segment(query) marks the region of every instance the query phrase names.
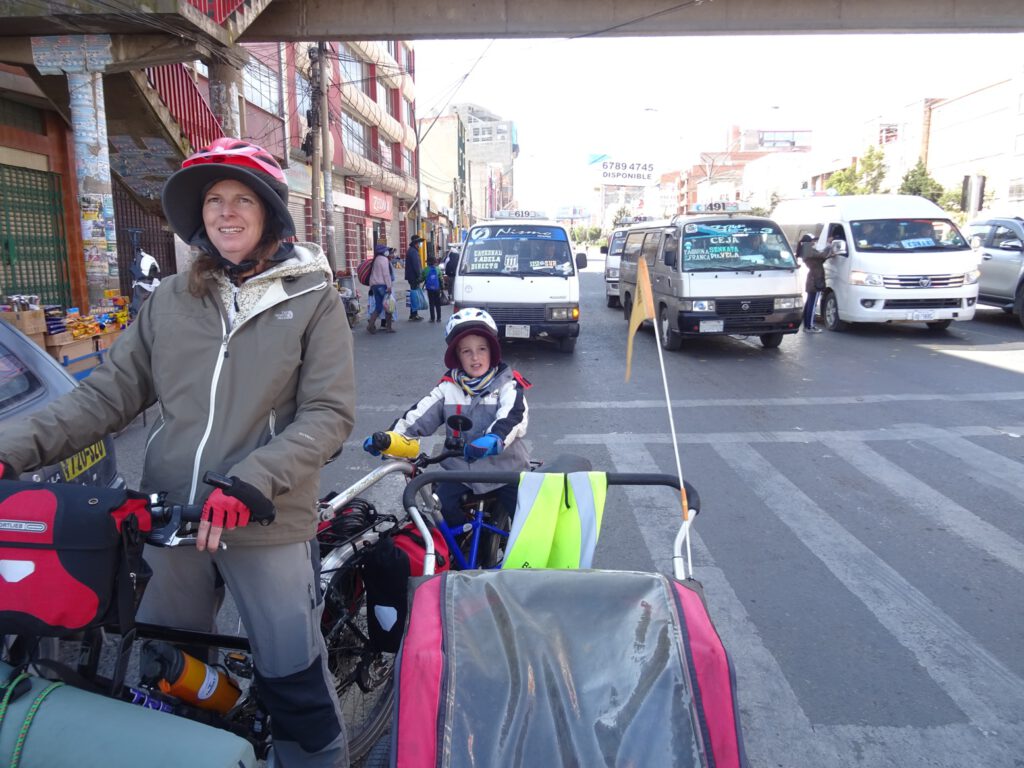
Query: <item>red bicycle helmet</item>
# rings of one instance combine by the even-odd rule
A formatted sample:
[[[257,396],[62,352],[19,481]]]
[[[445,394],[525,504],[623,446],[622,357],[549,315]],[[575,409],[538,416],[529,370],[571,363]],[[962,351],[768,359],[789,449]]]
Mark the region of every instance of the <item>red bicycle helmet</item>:
[[[287,207],[289,189],[285,175],[275,158],[263,148],[242,139],[222,137],[185,159],[180,170],[174,173],[165,184],[162,195],[162,202],[166,218],[173,229],[185,242],[199,244],[205,240],[205,231],[202,218],[202,197],[208,186],[225,179],[233,179],[245,184],[260,196],[267,208],[267,219],[273,233],[281,238],[295,236],[295,226]]]
[[[458,343],[464,336],[472,334],[479,335],[487,340],[491,355],[491,365],[496,367],[501,361],[501,351],[497,326],[490,314],[483,309],[475,308],[464,308],[453,314],[449,319],[446,325],[446,338],[447,348],[444,361],[447,368],[459,368],[459,362],[456,348]]]

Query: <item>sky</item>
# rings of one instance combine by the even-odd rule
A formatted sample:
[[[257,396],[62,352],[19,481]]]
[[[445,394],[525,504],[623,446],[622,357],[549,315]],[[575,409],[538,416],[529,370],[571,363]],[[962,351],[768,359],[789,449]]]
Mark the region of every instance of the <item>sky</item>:
[[[521,152],[515,164],[515,191],[521,207],[554,210],[561,206],[590,204],[594,180],[587,170],[591,155],[607,154],[633,161],[656,162],[659,171],[689,167],[702,151],[723,150],[729,125],[761,129],[812,129],[815,150],[855,153],[862,151],[864,122],[923,98],[951,98],[1024,70],[1024,34],[960,35],[861,35],[686,37],[588,39],[416,41],[417,114],[422,120],[458,102],[472,102],[516,123]]]

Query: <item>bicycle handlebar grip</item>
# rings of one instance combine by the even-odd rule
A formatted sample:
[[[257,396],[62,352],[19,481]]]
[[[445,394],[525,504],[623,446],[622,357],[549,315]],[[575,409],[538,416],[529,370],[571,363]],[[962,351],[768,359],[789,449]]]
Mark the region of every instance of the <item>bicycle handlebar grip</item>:
[[[383,452],[387,450],[390,445],[390,440],[389,433],[381,431],[372,433],[371,442],[373,448],[378,451]]]
[[[386,447],[378,448],[386,455],[393,457],[400,458],[414,459],[420,454],[420,444],[418,439],[414,438],[410,438],[393,431],[384,433],[374,433],[374,446],[377,447],[377,434],[383,434],[387,441]]]

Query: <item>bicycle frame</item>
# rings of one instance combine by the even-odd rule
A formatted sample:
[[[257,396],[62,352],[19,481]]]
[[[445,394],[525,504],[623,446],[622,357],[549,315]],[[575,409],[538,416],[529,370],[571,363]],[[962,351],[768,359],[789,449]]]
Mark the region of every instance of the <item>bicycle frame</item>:
[[[519,484],[519,472],[472,472],[446,471],[443,475],[437,472],[420,474],[409,482],[403,495],[403,504],[424,540],[426,549],[424,565],[424,576],[432,575],[434,571],[433,543],[425,520],[416,503],[417,496],[424,485],[438,481],[507,484]],[[675,577],[679,579],[693,578],[693,571],[689,533],[693,522],[700,509],[700,501],[698,493],[689,483],[685,483],[688,501],[690,506],[689,513],[682,521],[674,541],[672,562]],[[607,485],[664,485],[679,490],[679,478],[674,475],[650,473],[606,473]]]
[[[509,532],[484,521],[483,516],[485,503],[481,500],[476,506],[476,513],[467,523],[454,527],[448,525],[439,514],[433,518],[433,522],[445,539],[449,548],[449,553],[458,570],[470,570],[480,568],[479,559],[479,546],[481,537],[484,531],[499,535],[507,540]],[[469,559],[467,559],[457,541],[456,535],[466,533],[471,531]],[[501,564],[489,567],[489,569],[499,569]],[[428,556],[433,553],[428,550]]]

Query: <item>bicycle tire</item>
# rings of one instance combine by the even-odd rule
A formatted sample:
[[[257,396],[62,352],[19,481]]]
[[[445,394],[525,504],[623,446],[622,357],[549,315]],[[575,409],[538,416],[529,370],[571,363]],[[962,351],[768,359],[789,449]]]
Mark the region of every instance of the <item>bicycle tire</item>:
[[[333,574],[324,599],[324,614],[322,625],[327,645],[328,665],[342,709],[351,762],[359,760],[368,752],[390,726],[394,697],[394,670],[395,654],[374,652],[370,647],[367,619],[367,603],[358,565],[358,558],[350,558]]]
[[[486,529],[482,530],[478,547],[478,559],[479,567],[483,569],[494,568],[500,564],[504,558],[507,541],[507,535],[511,527],[511,517],[506,509],[492,499],[487,505],[484,511],[484,521],[506,532],[506,537]]]

